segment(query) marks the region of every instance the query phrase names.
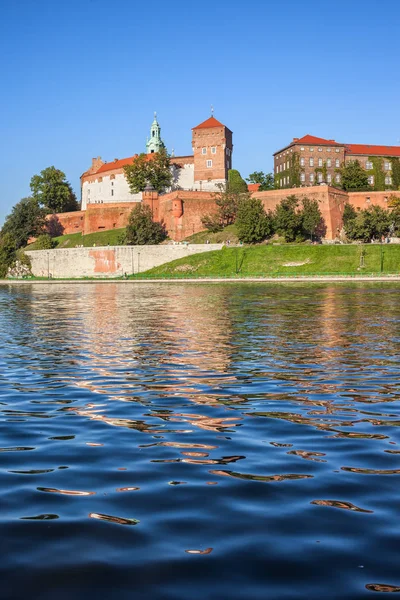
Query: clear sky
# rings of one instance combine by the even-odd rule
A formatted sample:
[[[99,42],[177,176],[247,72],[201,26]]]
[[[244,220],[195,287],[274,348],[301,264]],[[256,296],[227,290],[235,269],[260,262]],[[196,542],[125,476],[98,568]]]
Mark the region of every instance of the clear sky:
[[[400,0],[336,0],[332,3],[321,0],[217,0],[201,3],[190,0],[117,0],[0,0],[0,159],[1,171],[0,222],[20,198],[29,195],[29,178],[51,164],[64,171],[80,199],[79,176],[90,166],[93,155],[109,161],[143,151],[153,114],[156,109],[165,143],[178,154],[191,154],[191,128],[210,116],[210,104],[215,106],[215,116],[234,131],[233,165],[244,176],[255,170],[272,171],[272,152],[306,133],[352,143],[400,144],[399,110],[400,106],[399,53]]]

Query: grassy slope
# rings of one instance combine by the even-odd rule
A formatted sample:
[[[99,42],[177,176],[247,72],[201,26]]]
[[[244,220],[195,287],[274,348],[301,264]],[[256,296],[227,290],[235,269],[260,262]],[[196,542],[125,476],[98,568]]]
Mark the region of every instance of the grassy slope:
[[[208,239],[210,243],[220,243],[225,242],[229,240],[233,243],[237,243],[239,241],[237,235],[237,230],[235,225],[231,225],[226,227],[220,232],[212,233],[206,230],[195,234],[186,238],[186,242],[187,241],[193,244],[203,244],[207,242]]]
[[[77,233],[56,237],[54,239],[57,243],[57,248],[73,248],[78,245],[82,245],[85,247],[89,247],[94,245],[98,246],[117,245],[119,237],[125,232],[125,228],[121,229],[116,229],[105,231],[101,231],[86,235],[82,235],[81,233]],[[29,250],[36,250],[35,243],[31,243],[27,248]]]
[[[320,245],[316,246],[298,245],[284,245],[280,246],[266,245],[241,247],[225,247],[220,251],[215,251],[189,256],[152,269],[141,275],[145,277],[155,276],[168,277],[214,277],[234,276],[236,272],[236,261],[239,268],[239,276],[256,276],[330,274],[350,274],[379,273],[381,247],[377,245],[369,245],[363,246],[365,251],[364,268],[359,269],[360,263],[361,247],[357,245]],[[387,273],[400,272],[400,245],[383,245],[383,271]],[[289,262],[307,263],[301,265],[283,266]]]

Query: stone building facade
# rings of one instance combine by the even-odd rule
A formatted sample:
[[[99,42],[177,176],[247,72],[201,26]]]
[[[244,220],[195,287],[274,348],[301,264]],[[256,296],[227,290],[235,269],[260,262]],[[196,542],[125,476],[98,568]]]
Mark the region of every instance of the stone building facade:
[[[192,129],[192,156],[171,156],[171,168],[173,179],[171,189],[165,192],[177,190],[197,191],[216,191],[219,184],[227,182],[228,170],[232,168],[232,132],[212,115],[211,117]],[[81,176],[81,208],[85,211],[90,204],[105,204],[141,202],[142,198],[142,193],[132,194],[125,176],[124,166],[134,163],[137,154],[128,158],[116,159],[110,162],[104,162],[101,157],[93,158],[91,167]],[[155,115],[146,144],[146,153],[149,161],[152,154],[166,147],[161,137],[161,128]]]
[[[372,191],[396,190],[400,188],[400,146],[385,146],[339,143],[332,139],[319,138],[308,134],[301,138],[293,138],[292,142],[280,150],[274,153],[274,175],[277,188],[285,188],[302,187],[324,183],[329,185],[340,186],[341,178],[339,170],[343,164],[353,161],[358,160],[368,174],[368,182]]]

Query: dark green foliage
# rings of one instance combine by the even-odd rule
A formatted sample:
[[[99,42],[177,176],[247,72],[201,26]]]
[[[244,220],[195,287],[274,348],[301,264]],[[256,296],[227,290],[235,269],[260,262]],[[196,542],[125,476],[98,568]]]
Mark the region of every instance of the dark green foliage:
[[[124,166],[125,175],[132,193],[137,193],[141,192],[146,188],[147,184],[151,184],[154,189],[159,193],[161,193],[171,186],[173,177],[170,166],[170,157],[165,149],[161,149],[159,152],[149,155],[142,153],[134,160],[133,164]]]
[[[261,200],[253,197],[248,197],[239,202],[236,220],[236,225],[239,239],[245,243],[249,244],[253,243],[257,243],[263,240],[272,233],[272,217],[271,213],[266,214]]]
[[[301,221],[302,229],[304,235],[313,239],[316,237],[323,237],[325,234],[326,228],[324,224],[317,200],[311,200],[306,197],[302,199]]]
[[[131,212],[128,225],[126,229],[126,244],[131,245],[139,245],[158,244],[163,241],[166,237],[165,229],[161,223],[153,221],[150,207],[141,203],[139,203]]]
[[[373,206],[367,209],[358,209],[356,210],[348,205],[345,208],[343,219],[345,232],[348,239],[355,241],[369,242],[372,240],[379,240],[390,233],[394,220],[393,213],[378,206]]]
[[[343,164],[339,171],[341,175],[341,185],[344,190],[366,190],[369,188],[368,179],[368,175],[358,160],[356,160]]]
[[[0,278],[4,278],[6,276],[8,269],[12,264],[15,260],[17,247],[14,239],[10,233],[3,233],[2,231],[0,238]]]
[[[234,191],[231,185],[218,184],[219,191],[214,194],[215,202],[217,206],[217,212],[214,214],[202,216],[202,223],[210,232],[216,232],[234,223],[236,219],[237,210],[240,201],[250,197],[247,187],[245,192]]]
[[[29,197],[21,199],[13,208],[11,214],[6,217],[1,233],[4,234],[9,233],[15,242],[17,248],[25,246],[30,237],[36,237],[43,232],[45,225],[45,221],[46,209],[40,206],[34,198]]]
[[[248,192],[248,188],[246,182],[241,176],[239,171],[232,169],[228,171],[228,184],[227,188],[230,193],[239,194]]]
[[[30,183],[33,197],[40,206],[47,208],[49,212],[61,213],[79,210],[79,206],[74,193],[70,184],[66,179],[65,175],[61,170],[56,169],[53,165],[41,171],[40,175],[33,176]]]
[[[35,249],[40,250],[49,249],[53,249],[56,245],[56,243],[49,234],[41,234],[43,235],[39,235],[36,241],[35,245]]]
[[[245,180],[252,184],[260,184],[259,191],[264,191],[274,189],[274,177],[272,173],[268,173],[266,174],[262,171],[256,171],[248,175],[250,176]]]
[[[295,195],[290,195],[279,203],[274,212],[274,229],[278,234],[283,236],[286,242],[291,242],[295,241],[301,231],[301,216],[298,210],[299,201]]]

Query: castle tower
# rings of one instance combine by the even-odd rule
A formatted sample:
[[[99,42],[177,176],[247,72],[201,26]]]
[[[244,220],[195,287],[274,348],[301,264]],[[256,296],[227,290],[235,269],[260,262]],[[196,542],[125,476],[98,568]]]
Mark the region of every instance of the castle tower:
[[[232,153],[233,149],[232,138],[232,132],[224,125],[212,116],[211,117],[192,129],[192,144],[194,156],[194,187],[206,191],[215,191],[218,183],[225,183],[228,178],[228,172],[232,167]]]
[[[158,152],[160,149],[165,148],[164,143],[161,138],[161,128],[158,122],[156,113],[154,113],[154,119],[151,125],[150,134],[150,138],[147,139],[146,147],[148,155],[150,153]]]

